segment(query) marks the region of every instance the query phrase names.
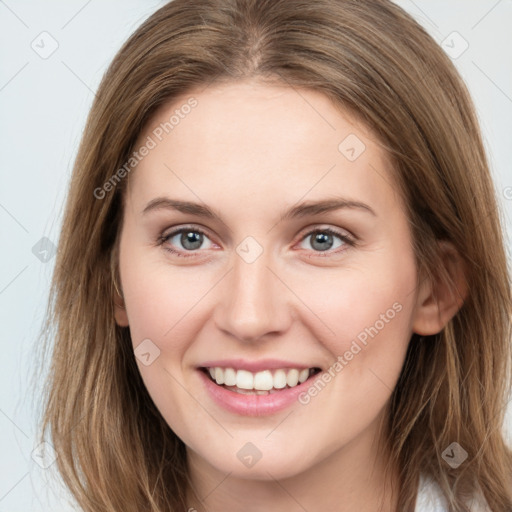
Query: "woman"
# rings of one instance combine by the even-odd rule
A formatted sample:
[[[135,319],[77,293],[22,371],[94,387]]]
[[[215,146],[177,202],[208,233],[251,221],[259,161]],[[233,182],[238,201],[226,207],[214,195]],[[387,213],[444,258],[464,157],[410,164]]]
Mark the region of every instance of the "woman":
[[[50,428],[60,472],[83,511],[377,510],[512,510],[511,454],[501,432],[509,389],[511,292],[500,222],[480,132],[468,92],[448,57],[410,16],[387,0],[356,1],[220,0],[197,2],[174,0],[152,15],[127,41],[105,74],[89,117],[71,182],[53,282],[48,326],[53,328],[52,370],[47,383],[42,436]]]

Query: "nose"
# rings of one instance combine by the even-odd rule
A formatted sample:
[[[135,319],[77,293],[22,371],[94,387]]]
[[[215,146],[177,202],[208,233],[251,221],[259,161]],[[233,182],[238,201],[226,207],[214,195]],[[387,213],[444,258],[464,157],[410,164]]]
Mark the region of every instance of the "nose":
[[[249,263],[237,254],[234,255],[233,268],[224,279],[218,291],[219,298],[214,315],[215,325],[225,333],[243,342],[253,342],[265,336],[276,336],[286,331],[291,323],[291,317],[290,308],[286,301],[291,297],[286,287],[269,265],[271,263],[265,252],[254,261]]]

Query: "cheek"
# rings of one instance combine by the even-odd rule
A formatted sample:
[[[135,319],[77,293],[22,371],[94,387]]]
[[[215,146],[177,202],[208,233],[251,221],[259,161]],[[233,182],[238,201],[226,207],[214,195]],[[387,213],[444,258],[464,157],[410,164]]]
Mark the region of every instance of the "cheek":
[[[390,376],[399,371],[412,331],[412,319],[414,311],[416,269],[413,254],[396,255],[391,250],[382,252],[378,259],[372,254],[372,264],[359,264],[329,273],[318,272],[316,276],[303,281],[300,291],[301,296],[307,297],[307,305],[315,314],[315,331],[325,333],[321,338],[322,344],[326,346],[334,359],[341,355],[348,363],[346,367],[358,372],[361,367],[378,362],[378,366],[388,367]]]
[[[200,279],[192,277],[192,273],[177,270],[173,272],[160,261],[156,262],[146,256],[133,253],[125,261],[123,280],[123,288],[130,327],[130,333],[139,371],[148,392],[159,411],[169,424],[180,433],[181,439],[188,439],[187,429],[184,425],[184,418],[193,422],[195,415],[200,416],[200,412],[191,406],[190,396],[185,389],[187,383],[184,379],[183,367],[186,363],[186,354],[190,345],[196,337],[201,324],[197,319],[201,299],[210,288]],[[151,363],[146,365],[140,354],[149,351],[138,347],[150,347]]]
[[[190,321],[195,309],[208,292],[212,285],[209,281],[207,273],[201,271],[196,268],[174,267],[165,264],[163,256],[155,251],[154,255],[149,256],[133,252],[124,264],[123,285],[132,341],[135,347],[142,340],[148,338],[154,340],[163,351],[171,342],[173,351],[180,350],[175,341],[184,338],[178,334],[186,327],[189,331],[192,326]]]
[[[383,254],[381,258],[372,265],[348,268],[325,279],[312,280],[307,290],[305,283],[301,292],[308,300],[308,305],[316,314],[316,318],[308,325],[319,341],[330,353],[332,362],[324,375],[326,383],[311,388],[301,399],[307,410],[313,411],[315,435],[326,438],[336,438],[341,445],[375,419],[377,413],[385,407],[400,375],[411,334],[412,317],[414,310],[414,285],[416,278],[416,270],[413,258],[401,257],[391,254],[387,257]],[[343,433],[331,426],[344,424]],[[333,333],[326,330],[326,324]],[[297,422],[297,428],[304,428]]]

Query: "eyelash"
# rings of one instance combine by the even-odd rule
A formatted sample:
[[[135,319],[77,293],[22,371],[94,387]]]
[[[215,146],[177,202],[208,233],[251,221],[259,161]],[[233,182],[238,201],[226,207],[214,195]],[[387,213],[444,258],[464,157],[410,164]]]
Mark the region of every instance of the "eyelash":
[[[184,232],[189,232],[198,233],[209,238],[206,232],[198,228],[191,226],[189,227],[185,226],[169,233],[170,234],[163,235],[158,238],[158,245],[160,245],[167,251],[179,257],[194,257],[197,251],[186,251],[191,254],[184,254],[181,252],[164,245],[167,241],[175,236]],[[348,236],[331,228],[325,228],[321,229],[317,228],[310,231],[304,234],[300,241],[304,240],[313,234],[320,233],[332,235],[338,237],[346,244],[351,247],[357,246],[355,240]],[[328,257],[333,254],[338,254],[348,249],[345,248],[339,249],[332,251],[331,250],[325,251],[314,251],[316,256],[307,256],[310,257]]]

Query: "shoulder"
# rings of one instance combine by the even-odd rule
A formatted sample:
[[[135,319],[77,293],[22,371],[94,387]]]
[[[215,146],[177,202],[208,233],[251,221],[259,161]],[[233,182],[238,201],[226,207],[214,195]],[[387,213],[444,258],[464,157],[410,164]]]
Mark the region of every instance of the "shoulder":
[[[436,482],[429,476],[421,474],[420,478],[417,498],[415,512],[448,512],[448,505],[446,499],[443,495],[440,488]],[[480,494],[475,494],[474,498],[469,502],[467,504],[471,512],[490,512],[490,511],[484,498]]]

